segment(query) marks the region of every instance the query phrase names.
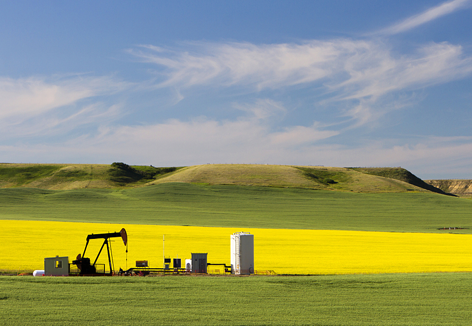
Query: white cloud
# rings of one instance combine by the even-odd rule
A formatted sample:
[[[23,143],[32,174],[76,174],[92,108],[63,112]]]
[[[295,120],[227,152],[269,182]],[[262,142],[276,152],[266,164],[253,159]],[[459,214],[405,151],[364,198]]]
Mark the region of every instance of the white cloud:
[[[259,90],[269,88],[276,88],[316,81],[331,75],[336,68],[335,62],[345,53],[356,47],[362,45],[345,40],[340,41],[328,42],[313,41],[302,44],[255,45],[248,43],[231,43],[225,44],[203,43],[188,44],[196,49],[193,54],[186,51],[165,51],[149,46],[145,47],[146,51],[132,50],[131,53],[146,62],[161,65],[168,69],[167,80],[160,84],[161,87],[176,85],[183,87],[187,87],[217,83],[222,86],[241,85],[249,85]]]
[[[232,105],[235,108],[249,113],[258,119],[266,119],[275,116],[280,116],[286,114],[287,111],[281,102],[279,102],[269,99],[258,99],[255,104],[241,104],[237,103]]]
[[[315,89],[323,94],[323,100],[314,100],[315,104],[324,104],[335,101],[349,101],[351,109],[336,113],[340,116],[349,116],[355,120],[354,126],[359,126],[376,119],[385,113],[385,105],[382,101],[383,97],[399,92],[406,92],[462,78],[472,73],[472,58],[464,56],[461,46],[444,43],[431,43],[420,47],[411,55],[398,55],[384,43],[378,40],[359,40],[336,39],[327,41],[311,41],[300,44],[287,44],[257,45],[246,43],[215,44],[211,43],[195,43],[190,46],[193,51],[173,51],[147,46],[144,50],[131,52],[147,62],[165,66],[165,79],[158,86],[185,89],[198,86],[220,88],[240,87],[250,93],[273,92],[281,89],[286,90],[294,86]]]
[[[316,142],[337,135],[339,132],[326,130],[316,123],[309,127],[301,126],[288,127],[280,131],[271,131],[270,121],[273,117],[285,112],[285,108],[280,103],[269,100],[259,100],[251,105],[238,105],[246,114],[231,120],[220,121],[203,117],[192,119],[188,121],[172,119],[163,123],[151,124],[143,126],[110,126],[100,129],[98,135],[83,135],[78,138],[63,142],[66,147],[76,149],[77,153],[84,152],[94,153],[99,158],[107,157],[110,161],[114,157],[122,157],[130,162],[137,160],[159,165],[172,162],[172,164],[185,165],[218,161],[224,163],[244,162],[248,159],[252,162],[264,160],[268,153],[282,153],[290,148],[295,150],[312,145]]]
[[[292,147],[293,146],[298,146],[304,144],[311,144],[317,141],[329,138],[337,135],[340,133],[337,131],[325,130],[321,130],[318,125],[318,123],[314,123],[311,127],[299,126],[290,127],[284,128],[284,132],[276,132],[270,135],[269,136],[271,144],[279,146],[280,145]]]
[[[119,105],[101,103],[97,97],[111,95],[130,86],[130,84],[115,80],[109,77],[94,77],[75,76],[64,78],[46,78],[33,77],[21,79],[0,78],[0,128],[0,137],[4,140],[19,137],[43,137],[53,135],[64,134],[82,125],[93,123],[104,123],[110,119],[118,116]],[[79,104],[79,101],[95,97],[94,101],[88,101]]]
[[[0,97],[2,100],[0,103],[0,120],[14,117],[21,120],[27,119],[44,113],[53,109],[73,104],[80,100],[101,95],[114,93],[127,87],[126,83],[117,81],[107,77],[92,77],[76,76],[78,77],[54,80],[48,80],[44,78],[35,77],[16,79],[0,77]]]
[[[347,80],[334,86],[343,90],[344,99],[378,98],[388,93],[425,87],[440,83],[443,83],[466,76],[472,72],[472,58],[463,58],[462,47],[444,43],[432,43],[418,49],[416,53],[410,56],[403,56],[395,59],[389,51],[382,49],[377,49],[368,54],[363,60],[358,58],[351,58],[346,62],[345,71],[351,76]]]
[[[148,62],[159,64],[168,68],[168,79],[159,85],[186,87],[201,85],[217,87],[237,85],[243,86],[248,85],[255,87],[254,91],[269,88],[284,88],[299,84],[308,84],[319,81],[325,82],[330,88],[344,89],[342,93],[346,98],[361,98],[369,96],[377,97],[389,92],[407,88],[412,86],[417,87],[427,86],[433,83],[461,77],[472,70],[471,58],[462,58],[462,48],[448,43],[432,43],[419,48],[415,54],[408,56],[395,56],[391,50],[379,41],[360,41],[339,39],[329,41],[314,41],[298,44],[255,45],[244,43],[218,44],[198,44],[203,53],[191,54],[187,52],[178,53],[171,57],[161,57],[162,52],[144,54],[140,52],[135,54],[142,57],[146,57]]]
[[[82,126],[90,124],[96,125],[99,124],[106,124],[122,115],[121,110],[121,106],[116,104],[109,106],[102,103],[94,103],[76,109],[69,113],[60,115],[58,114],[44,114],[27,119],[25,118],[20,123],[12,124],[4,121],[0,121],[0,139],[10,139],[30,137],[38,139],[50,136],[56,136],[63,137],[69,132],[73,131]]]
[[[469,4],[470,4],[470,0],[454,0],[452,1],[445,2],[435,7],[429,9],[422,13],[415,15],[404,20],[380,31],[375,34],[387,34],[391,35],[401,33],[407,31],[424,24],[434,20],[438,18],[451,13],[464,7]]]
[[[136,143],[143,145],[154,146],[158,152],[187,152],[192,157],[203,156],[199,153],[213,152],[231,156],[238,156],[245,151],[251,151],[251,148],[260,148],[262,153],[264,148],[297,147],[312,144],[317,141],[328,138],[338,134],[338,132],[325,130],[316,123],[309,127],[299,126],[284,128],[283,131],[273,132],[267,122],[275,112],[265,112],[261,114],[257,108],[261,104],[259,100],[254,106],[256,110],[252,111],[248,110],[251,114],[246,117],[240,117],[235,120],[218,121],[205,118],[199,118],[188,121],[183,121],[175,119],[159,124],[144,126],[124,126],[109,130],[99,138],[94,140],[97,144],[103,144],[111,142],[117,142],[130,149]]]

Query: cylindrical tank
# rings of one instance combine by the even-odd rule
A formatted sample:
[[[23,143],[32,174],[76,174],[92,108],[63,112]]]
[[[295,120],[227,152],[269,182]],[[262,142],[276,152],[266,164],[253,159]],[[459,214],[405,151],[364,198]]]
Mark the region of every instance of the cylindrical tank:
[[[33,272],[33,276],[43,276],[45,275],[45,271],[43,270],[36,270]]]
[[[231,261],[232,273],[238,275],[245,275],[254,274],[254,235],[244,232],[239,232],[231,235]]]
[[[192,259],[186,259],[185,261],[186,267],[185,267],[187,272],[191,272],[192,268]]]

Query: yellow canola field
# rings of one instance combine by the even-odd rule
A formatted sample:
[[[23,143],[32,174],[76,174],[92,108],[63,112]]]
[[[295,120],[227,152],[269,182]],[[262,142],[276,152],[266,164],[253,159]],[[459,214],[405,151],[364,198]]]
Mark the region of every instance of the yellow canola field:
[[[123,226],[127,230],[129,251],[127,255],[121,238],[114,238],[112,243],[115,270],[133,267],[136,260],[148,260],[151,267],[162,267],[164,249],[166,257],[186,259],[191,257],[191,253],[208,253],[208,262],[230,264],[230,235],[235,232],[245,231],[254,234],[255,246],[255,271],[265,271],[272,270],[279,274],[339,274],[472,271],[472,255],[470,251],[472,235],[346,231],[274,229],[251,229],[141,225],[0,220],[1,233],[0,270],[18,271],[44,269],[44,257],[68,256],[70,262],[84,250],[87,235],[93,233],[119,232]],[[104,240],[97,239],[90,241],[86,256],[93,260]],[[99,263],[104,263],[106,257],[105,250]]]

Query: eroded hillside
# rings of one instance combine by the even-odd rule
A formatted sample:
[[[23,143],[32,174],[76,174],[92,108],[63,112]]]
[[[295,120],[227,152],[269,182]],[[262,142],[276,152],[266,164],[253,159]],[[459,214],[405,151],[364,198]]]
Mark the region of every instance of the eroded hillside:
[[[425,180],[425,182],[435,187],[440,189],[445,192],[448,193],[463,197],[472,197],[472,180],[451,179],[449,180]]]

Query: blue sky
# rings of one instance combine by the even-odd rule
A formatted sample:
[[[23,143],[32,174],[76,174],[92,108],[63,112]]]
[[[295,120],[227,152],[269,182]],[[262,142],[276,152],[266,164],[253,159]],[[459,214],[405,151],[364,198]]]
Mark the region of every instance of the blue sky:
[[[422,178],[472,178],[472,0],[430,1],[377,0],[277,1],[0,1],[0,162],[25,163],[110,163],[118,161],[133,164],[161,166],[179,166],[212,163],[246,163],[345,166],[403,166]]]

